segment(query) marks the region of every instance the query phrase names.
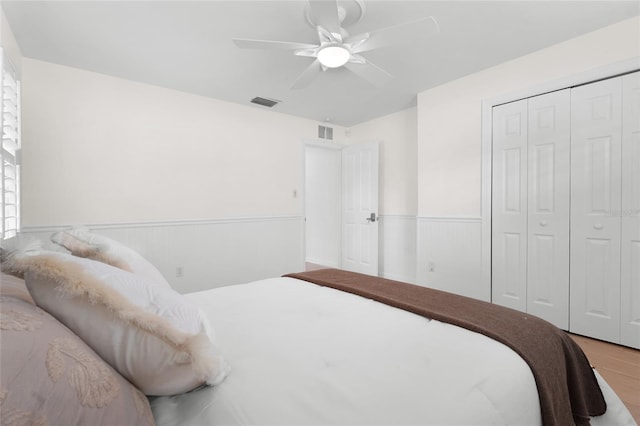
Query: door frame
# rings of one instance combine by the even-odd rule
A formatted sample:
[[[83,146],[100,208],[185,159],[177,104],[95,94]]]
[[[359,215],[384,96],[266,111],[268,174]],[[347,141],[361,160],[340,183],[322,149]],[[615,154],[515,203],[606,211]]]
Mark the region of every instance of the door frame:
[[[488,288],[490,293],[492,280],[491,276],[492,216],[492,158],[493,150],[492,137],[493,107],[503,104],[555,91],[573,87],[632,72],[640,69],[640,56],[600,67],[566,77],[535,85],[531,87],[508,94],[483,100],[481,118],[482,133],[481,138],[481,219],[482,223],[481,240],[481,246],[482,284],[484,288]]]

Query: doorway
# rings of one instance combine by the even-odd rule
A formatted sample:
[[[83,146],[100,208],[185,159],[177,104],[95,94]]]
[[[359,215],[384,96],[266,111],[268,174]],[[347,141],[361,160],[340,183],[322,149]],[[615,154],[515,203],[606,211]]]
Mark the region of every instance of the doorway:
[[[340,268],[372,275],[378,275],[378,249],[379,155],[379,142],[368,142],[346,146],[335,144],[308,142],[305,147],[305,261],[311,268],[324,267]]]
[[[342,171],[341,152],[342,146],[337,144],[317,143],[308,142],[305,146],[305,240],[306,244],[305,261],[311,268],[324,267],[340,268],[341,264],[341,199]]]

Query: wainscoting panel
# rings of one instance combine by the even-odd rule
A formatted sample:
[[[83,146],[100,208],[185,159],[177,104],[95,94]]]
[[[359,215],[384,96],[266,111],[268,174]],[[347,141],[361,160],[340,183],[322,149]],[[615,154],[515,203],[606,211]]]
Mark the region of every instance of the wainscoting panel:
[[[380,275],[385,278],[412,283],[416,283],[416,217],[407,215],[381,215],[379,224],[379,252],[380,256],[379,263]]]
[[[185,293],[279,276],[286,273],[304,270],[303,247],[304,226],[302,217],[263,217],[145,223],[91,225],[87,227],[93,231],[114,239],[136,250],[157,267],[177,292]],[[55,247],[49,240],[51,233],[68,227],[30,227],[22,230],[20,240],[40,239],[46,248]]]
[[[483,279],[482,262],[482,222],[480,218],[444,218],[418,217],[417,222],[417,283],[426,286],[490,302],[491,288]]]

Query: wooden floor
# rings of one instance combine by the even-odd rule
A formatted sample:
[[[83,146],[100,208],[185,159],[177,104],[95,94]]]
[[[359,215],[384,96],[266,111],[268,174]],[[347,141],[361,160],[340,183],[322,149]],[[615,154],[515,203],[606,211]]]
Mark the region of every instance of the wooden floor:
[[[613,344],[581,336],[570,334],[573,339],[578,343],[587,356],[591,364],[607,382],[620,398],[634,417],[636,423],[640,424],[640,350]]]

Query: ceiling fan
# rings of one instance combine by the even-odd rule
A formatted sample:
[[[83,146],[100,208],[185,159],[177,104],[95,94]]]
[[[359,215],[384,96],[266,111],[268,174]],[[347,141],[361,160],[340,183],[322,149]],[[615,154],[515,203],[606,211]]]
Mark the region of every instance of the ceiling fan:
[[[354,19],[346,20],[347,14],[346,7],[333,0],[309,0],[307,11],[307,21],[315,27],[319,38],[319,44],[300,43],[296,42],[263,40],[233,38],[234,43],[240,48],[290,50],[294,55],[313,58],[315,59],[303,72],[292,85],[293,90],[307,87],[319,73],[332,68],[346,68],[375,86],[381,86],[392,77],[389,73],[372,63],[360,54],[368,51],[395,44],[410,42],[421,36],[440,32],[438,22],[432,17],[427,17],[394,26],[352,36],[342,27]],[[363,0],[354,0],[359,9],[358,21],[365,11]]]

